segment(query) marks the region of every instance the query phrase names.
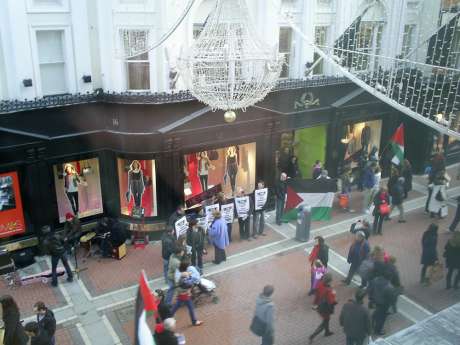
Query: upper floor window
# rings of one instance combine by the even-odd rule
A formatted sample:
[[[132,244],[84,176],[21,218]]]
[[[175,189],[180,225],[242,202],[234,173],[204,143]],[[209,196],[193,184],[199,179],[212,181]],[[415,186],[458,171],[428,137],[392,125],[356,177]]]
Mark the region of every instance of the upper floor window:
[[[416,25],[412,24],[408,25],[405,25],[404,28],[403,39],[401,52],[401,56],[402,58],[406,58],[409,54],[413,48],[414,38],[415,31]]]
[[[68,91],[66,73],[66,66],[64,50],[64,30],[41,30],[36,32],[38,59],[40,74],[42,94],[45,95],[49,95],[65,93]]]
[[[288,27],[280,27],[279,38],[279,52],[284,54],[285,58],[285,64],[283,64],[282,70],[279,78],[289,78],[289,72],[290,66],[292,59],[292,28]]]
[[[315,29],[315,44],[321,48],[324,48],[327,44],[328,31],[328,27],[326,26],[316,26]],[[323,61],[319,61],[316,65],[313,70],[313,74],[318,75],[318,74],[322,74],[324,73],[323,68]],[[315,64],[319,58],[320,60],[320,55],[316,52],[314,52],[314,58],[313,60]]]
[[[379,22],[361,22],[357,36],[356,43],[356,49],[359,54],[354,54],[353,67],[357,70],[375,69],[378,64],[378,59],[377,55],[379,55],[381,51],[381,46],[383,27],[383,23]]]
[[[143,53],[129,58],[125,60],[126,78],[127,90],[150,90],[150,64],[148,51]],[[146,50],[148,46],[148,30],[131,30],[127,29],[125,30],[121,30],[125,55],[129,56]]]

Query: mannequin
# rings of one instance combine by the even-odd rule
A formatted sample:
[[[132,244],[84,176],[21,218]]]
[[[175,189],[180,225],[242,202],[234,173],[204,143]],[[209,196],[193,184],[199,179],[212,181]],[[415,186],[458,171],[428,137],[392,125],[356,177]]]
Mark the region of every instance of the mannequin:
[[[198,162],[198,173],[202,189],[203,192],[207,190],[208,190],[208,181],[209,169],[213,169],[215,168],[211,163],[206,151],[202,151],[204,152],[199,153]]]
[[[128,190],[126,193],[126,199],[129,204],[132,195],[134,199],[135,207],[141,207],[141,203],[143,194],[145,189],[145,179],[142,171],[140,162],[137,160],[133,160],[130,166],[130,170],[128,172]]]
[[[75,216],[78,216],[79,208],[78,187],[81,182],[79,177],[75,168],[72,164],[69,163],[64,165],[64,186],[65,192],[69,201],[71,205],[72,210]]]
[[[238,171],[238,161],[237,150],[235,146],[232,146],[228,148],[226,155],[226,163],[225,176],[229,176],[230,180],[230,183],[232,191],[232,195],[235,195],[236,185],[236,178]]]

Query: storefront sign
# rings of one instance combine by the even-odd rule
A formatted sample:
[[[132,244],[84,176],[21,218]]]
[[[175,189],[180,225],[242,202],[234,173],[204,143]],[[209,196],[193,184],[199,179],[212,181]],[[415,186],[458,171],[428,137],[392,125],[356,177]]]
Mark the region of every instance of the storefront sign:
[[[0,175],[0,238],[9,237],[15,235],[20,234],[25,232],[25,223],[24,218],[18,178],[17,172],[10,172],[1,174]]]
[[[320,102],[319,98],[316,98],[312,92],[306,92],[302,94],[302,95],[299,99],[295,101],[294,105],[294,109],[297,110],[304,110],[308,109],[313,106],[320,106]]]
[[[176,221],[175,225],[176,235],[178,239],[179,237],[180,236],[186,234],[187,231],[189,227],[188,221],[184,215],[183,217]]]
[[[215,204],[207,206],[206,205],[205,212],[208,223],[208,225],[210,225],[214,219],[213,212],[215,211],[219,211],[219,204]]]
[[[264,189],[258,189],[254,191],[255,199],[255,210],[262,210],[264,207],[267,201],[268,193],[268,189],[266,188],[262,188]]]
[[[250,201],[249,196],[245,196],[243,197],[236,197],[235,200],[235,204],[238,216],[240,218],[247,219],[250,208]]]
[[[234,215],[234,204],[232,203],[228,204],[225,204],[221,205],[221,210],[222,216],[227,224],[232,223],[233,223]]]

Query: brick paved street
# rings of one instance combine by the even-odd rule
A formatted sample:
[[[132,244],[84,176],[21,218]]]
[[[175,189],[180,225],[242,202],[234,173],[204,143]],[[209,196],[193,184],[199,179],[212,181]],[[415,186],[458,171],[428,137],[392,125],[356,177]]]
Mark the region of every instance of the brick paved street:
[[[248,328],[255,305],[255,299],[265,284],[269,283],[275,286],[274,301],[276,305],[276,344],[303,345],[307,343],[309,334],[315,329],[320,322],[319,316],[311,308],[312,298],[307,296],[306,275],[306,254],[302,249],[280,255],[256,264],[212,277],[218,286],[220,301],[217,305],[210,303],[198,307],[196,311],[198,317],[206,323],[200,327],[190,327],[190,320],[186,309],[177,312],[178,331],[185,333],[188,344],[246,345],[259,343],[257,339],[250,333]],[[324,338],[321,334],[314,343],[321,344],[344,344],[344,337],[338,323],[338,316],[343,305],[353,294],[354,289],[342,286],[339,282],[341,277],[334,273],[334,285],[339,303],[331,322],[331,329],[336,333],[331,338]],[[386,330],[391,333],[408,326],[410,322],[399,315],[391,315]],[[123,328],[129,335],[133,335],[133,321],[123,323]],[[133,312],[133,307],[128,308]]]

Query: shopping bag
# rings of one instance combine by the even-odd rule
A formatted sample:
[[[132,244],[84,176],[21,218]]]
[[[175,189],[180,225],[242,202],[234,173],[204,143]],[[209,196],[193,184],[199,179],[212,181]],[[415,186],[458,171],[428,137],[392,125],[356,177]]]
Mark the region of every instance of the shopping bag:
[[[349,208],[348,207],[349,203],[349,199],[347,194],[340,194],[339,197],[339,206],[343,209]]]
[[[384,203],[379,206],[379,213],[384,216],[389,215],[390,211],[390,208],[388,204],[386,203]]]
[[[428,267],[427,274],[428,279],[430,283],[436,282],[442,280],[444,276],[444,268],[442,263],[438,262],[435,263],[435,264]]]
[[[447,217],[448,213],[448,207],[445,205],[441,207],[440,211],[440,215],[442,218]]]

